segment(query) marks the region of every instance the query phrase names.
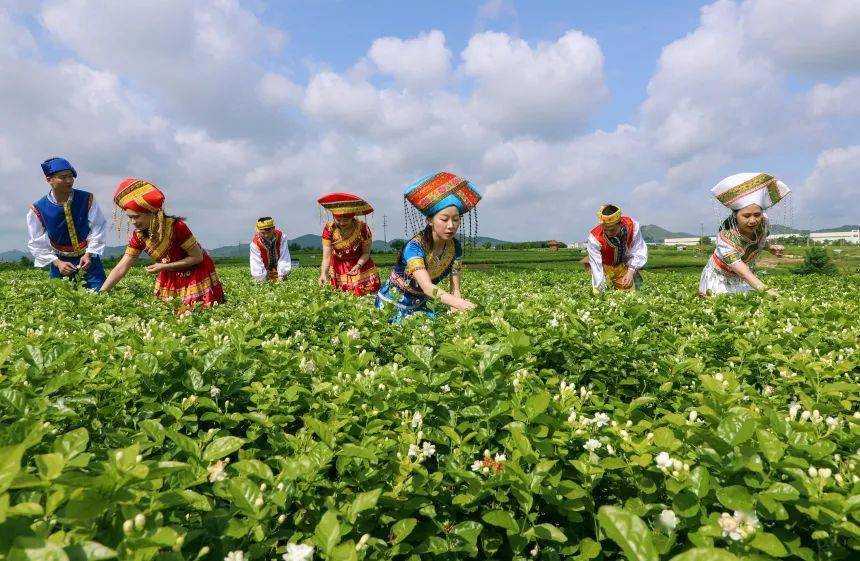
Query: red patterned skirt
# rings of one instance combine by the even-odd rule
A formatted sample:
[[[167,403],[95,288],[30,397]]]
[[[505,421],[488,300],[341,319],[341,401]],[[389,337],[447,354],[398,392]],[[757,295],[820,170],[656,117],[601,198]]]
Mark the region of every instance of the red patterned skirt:
[[[361,296],[369,294],[375,294],[379,289],[381,284],[376,267],[372,259],[368,259],[357,275],[347,275],[357,261],[351,262],[337,259],[332,253],[331,262],[331,268],[333,273],[331,277],[331,285],[345,292],[351,292],[357,296]]]
[[[176,298],[181,298],[184,305],[189,306],[199,303],[209,306],[215,303],[221,303],[225,301],[223,287],[217,275],[214,264],[208,254],[204,252],[204,257],[203,261],[191,269],[176,271],[160,271],[157,276],[153,293],[155,297],[166,300]]]

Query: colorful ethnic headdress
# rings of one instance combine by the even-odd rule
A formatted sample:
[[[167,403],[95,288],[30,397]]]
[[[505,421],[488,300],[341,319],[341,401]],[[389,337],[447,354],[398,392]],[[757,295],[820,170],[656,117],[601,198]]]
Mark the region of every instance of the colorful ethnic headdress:
[[[372,206],[360,197],[351,193],[339,192],[333,192],[324,195],[318,199],[318,203],[335,217],[351,217],[368,215],[373,212]]]
[[[404,192],[404,211],[407,231],[418,232],[425,227],[424,218],[429,218],[445,208],[452,206],[456,207],[460,215],[469,214],[469,227],[465,229],[465,221],[461,221],[461,243],[467,236],[470,242],[474,243],[477,232],[477,211],[469,212],[475,209],[482,196],[471,182],[449,172],[440,172],[435,174],[423,177],[407,187]],[[474,214],[474,228],[472,218]]]
[[[156,215],[149,234],[150,240],[160,241],[166,233],[167,220],[163,209],[166,196],[152,183],[136,178],[125,178],[117,187],[114,194],[114,202],[119,208],[140,213],[152,213]],[[121,222],[114,214],[114,221],[117,226],[118,234],[120,234]],[[129,222],[125,222],[127,231]]]
[[[164,194],[154,185],[146,181],[135,178],[126,178],[118,186],[114,195],[114,201],[117,206],[125,210],[132,210],[136,212],[147,213],[156,213],[162,210],[164,204],[165,198]]]
[[[46,177],[62,171],[69,170],[72,172],[73,177],[77,177],[76,171],[69,161],[63,158],[54,157],[44,161],[41,165],[41,167]]]
[[[770,175],[763,173],[740,173],[729,176],[718,183],[712,190],[713,196],[724,206],[734,211],[739,210],[753,204],[760,206],[763,210],[771,207],[787,196],[791,191],[783,182]]]
[[[256,231],[259,232],[270,229],[276,227],[273,218],[269,217],[262,217],[256,221]]]
[[[601,206],[597,214],[600,224],[607,226],[611,226],[617,224],[621,221],[622,213],[620,208],[615,205],[606,204]],[[612,207],[616,209],[612,212],[608,212]]]

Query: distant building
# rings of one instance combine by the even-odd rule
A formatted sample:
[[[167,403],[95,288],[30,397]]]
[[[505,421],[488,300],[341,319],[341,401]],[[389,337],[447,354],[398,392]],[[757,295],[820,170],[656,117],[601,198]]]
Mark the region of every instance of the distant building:
[[[813,243],[821,243],[835,241],[844,241],[855,244],[860,244],[860,230],[852,230],[854,231],[833,232],[811,233],[808,235]]]
[[[587,242],[575,242],[567,244],[567,248],[572,249],[586,249],[587,247]]]
[[[701,239],[700,237],[684,237],[682,238],[667,238],[663,240],[663,245],[672,246],[693,246],[698,245]],[[715,243],[716,237],[710,235],[709,240],[713,243]]]
[[[783,238],[802,237],[808,237],[810,242],[815,243],[823,243],[841,241],[854,244],[860,244],[860,230],[853,230],[851,231],[810,233],[802,232],[790,233],[772,234],[767,238],[775,240]]]

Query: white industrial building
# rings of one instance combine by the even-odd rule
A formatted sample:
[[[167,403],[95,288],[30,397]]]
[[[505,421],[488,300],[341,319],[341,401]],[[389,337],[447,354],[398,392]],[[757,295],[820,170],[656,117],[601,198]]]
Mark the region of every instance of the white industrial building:
[[[860,244],[860,230],[854,230],[850,231],[808,233],[809,238],[812,243],[825,243],[839,241],[843,241],[854,244]],[[768,239],[775,239],[799,236],[806,236],[802,233],[785,233],[781,234],[771,234]]]
[[[665,238],[662,244],[669,246],[694,246],[699,244],[701,237],[683,237],[681,238]],[[709,238],[713,244],[715,242],[717,237],[711,236]]]

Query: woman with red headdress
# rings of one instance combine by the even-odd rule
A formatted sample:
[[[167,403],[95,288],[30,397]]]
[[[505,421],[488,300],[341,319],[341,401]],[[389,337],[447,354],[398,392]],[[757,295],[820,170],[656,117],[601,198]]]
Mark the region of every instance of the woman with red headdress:
[[[373,212],[372,206],[359,197],[349,193],[329,193],[318,199],[318,203],[326,210],[332,214],[333,219],[325,225],[322,235],[323,253],[319,282],[321,286],[329,282],[332,286],[346,292],[351,292],[357,296],[376,293],[381,285],[376,267],[370,256],[372,241],[372,232],[367,224],[358,220],[355,216],[364,216]]]
[[[181,298],[185,306],[200,304],[207,306],[225,301],[223,289],[211,259],[194,237],[182,218],[165,214],[163,209],[165,196],[156,186],[146,181],[130,177],[120,183],[114,195],[114,202],[123,210],[135,229],[131,236],[124,255],[108,276],[100,291],[107,292],[125,276],[144,250],[155,262],[145,268],[148,273],[157,274],[153,296],[163,299]]]

